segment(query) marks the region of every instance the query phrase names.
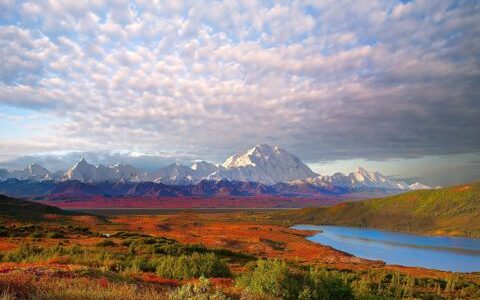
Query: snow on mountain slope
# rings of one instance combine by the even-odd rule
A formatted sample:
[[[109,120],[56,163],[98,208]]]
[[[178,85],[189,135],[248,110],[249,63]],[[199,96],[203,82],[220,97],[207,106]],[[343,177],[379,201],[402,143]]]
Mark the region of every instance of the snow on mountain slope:
[[[147,180],[147,174],[129,165],[117,164],[113,166],[108,166],[101,165],[95,166],[89,163],[83,158],[66,172],[63,179],[70,180],[76,180],[84,182],[91,182],[114,181],[122,180],[127,181],[140,181]]]
[[[178,163],[175,163],[162,168],[150,176],[150,177],[154,182],[175,185],[183,185],[190,184],[194,182],[198,179],[195,175],[195,170],[187,166],[182,165]]]
[[[196,174],[197,177],[202,178],[203,178],[219,170],[219,168],[217,165],[203,161],[198,161],[200,162],[195,162],[191,167],[191,169],[195,170]]]
[[[38,164],[31,164],[23,170],[10,171],[0,168],[0,180],[11,178],[37,180],[76,180],[84,182],[142,182],[147,181],[172,185],[194,185],[199,183],[203,180],[224,180],[244,182],[254,182],[266,185],[273,185],[279,183],[285,183],[289,185],[296,185],[300,188],[310,188],[319,189],[326,192],[338,193],[371,190],[393,190],[400,191],[404,190],[429,189],[430,187],[418,182],[411,185],[401,181],[396,181],[383,175],[378,172],[370,171],[360,167],[347,175],[340,173],[336,173],[330,176],[323,176],[315,173],[295,156],[278,147],[272,147],[262,143],[242,153],[236,154],[226,159],[222,166],[203,161],[195,162],[191,167],[175,163],[162,168],[154,172],[148,173],[129,165],[118,164],[111,166],[89,164],[84,158],[79,161],[64,174],[52,173],[45,168]]]
[[[34,163],[32,163],[24,169],[25,174],[28,179],[40,180],[51,179],[51,174],[49,170],[38,164]]]
[[[318,187],[332,190],[336,189],[340,189],[354,191],[370,190],[374,189],[389,190],[406,190],[415,189],[415,187],[427,187],[419,183],[414,185],[408,186],[405,182],[393,180],[375,171],[369,171],[359,166],[355,171],[346,175],[342,173],[336,173],[330,176],[318,176],[314,178],[308,178],[304,180],[297,181],[293,181],[293,183],[305,183],[314,185]]]
[[[415,183],[408,186],[409,189],[412,190],[418,190],[427,189],[431,189],[433,188],[427,185],[425,185],[419,182],[415,182]]]
[[[89,164],[83,157],[82,159],[66,172],[64,178],[70,180],[76,180],[84,182],[95,181],[97,181],[97,177],[98,178],[96,169],[98,169],[93,165]]]
[[[210,179],[223,179],[243,181],[253,181],[268,184],[274,184],[280,182],[288,182],[297,179],[303,179],[318,176],[309,167],[304,164],[296,157],[279,147],[272,147],[265,144],[261,144],[254,147],[246,152],[234,155],[230,157],[221,165],[224,167],[207,177]]]
[[[52,179],[52,175],[49,170],[38,164],[34,163],[29,165],[22,170],[16,170],[9,172],[3,168],[0,177],[1,178],[5,179],[10,178],[24,179],[35,180],[47,180]]]
[[[362,167],[358,167],[355,171],[349,174],[348,176],[351,180],[353,188],[356,189],[368,188],[391,189],[399,189],[401,190],[408,189],[408,186],[402,182],[397,182],[393,180],[389,179],[378,172],[368,171]]]

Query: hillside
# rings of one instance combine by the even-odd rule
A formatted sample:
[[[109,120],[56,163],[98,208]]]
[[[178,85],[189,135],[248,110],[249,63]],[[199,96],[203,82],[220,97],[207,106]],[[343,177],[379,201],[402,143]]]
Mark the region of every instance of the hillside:
[[[0,194],[0,220],[13,219],[23,221],[37,221],[45,219],[45,215],[50,215],[69,216],[74,215],[77,213],[62,210],[62,209],[55,207],[35,202],[12,198]]]
[[[433,190],[420,190],[383,198],[344,203],[329,207],[313,208],[307,208],[294,211],[273,213],[271,217],[276,222],[288,224],[296,224],[339,225],[361,227],[368,227],[391,230],[439,235],[453,235],[475,237],[480,237],[480,181],[475,183]]]

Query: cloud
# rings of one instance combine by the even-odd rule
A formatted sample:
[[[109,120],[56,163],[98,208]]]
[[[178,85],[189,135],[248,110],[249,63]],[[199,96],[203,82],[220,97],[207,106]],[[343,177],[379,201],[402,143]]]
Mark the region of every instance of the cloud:
[[[96,165],[100,164],[107,165],[113,165],[119,163],[128,164],[139,168],[146,171],[155,171],[162,167],[172,163],[179,162],[186,165],[193,164],[190,155],[186,158],[184,153],[174,153],[174,158],[171,153],[167,154],[165,153],[147,154],[134,152],[116,151],[94,151],[82,152],[78,151],[70,152],[55,151],[47,154],[41,154],[22,156],[9,160],[0,162],[0,168],[4,168],[8,170],[21,170],[30,164],[37,163],[45,167],[51,171],[63,171],[63,173],[84,157],[90,163]]]
[[[81,150],[98,149],[102,150],[121,149],[150,153],[176,151],[219,161],[232,152],[252,144],[266,142],[283,146],[310,162],[353,158],[382,159],[476,152],[480,151],[480,105],[478,100],[480,77],[479,5],[474,2],[445,1],[441,3],[386,1],[298,1],[271,5],[254,1],[233,2],[151,3],[144,1],[85,1],[77,3],[51,1],[16,4],[2,1],[9,12],[0,24],[0,48],[2,60],[0,71],[0,103],[43,113],[60,122],[50,128],[48,137],[40,130],[35,132],[39,140],[49,138],[48,146],[40,146],[34,141],[17,140],[1,141],[0,146],[13,153],[16,147],[22,153],[60,149]]]

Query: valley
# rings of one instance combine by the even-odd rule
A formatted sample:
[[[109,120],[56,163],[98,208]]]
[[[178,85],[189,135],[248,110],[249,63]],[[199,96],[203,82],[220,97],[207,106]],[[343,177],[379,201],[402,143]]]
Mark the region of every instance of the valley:
[[[34,296],[46,299],[219,299],[359,299],[389,299],[410,298],[433,299],[480,299],[480,270],[460,254],[478,249],[441,252],[448,244],[429,247],[431,252],[425,254],[425,245],[411,245],[416,238],[410,237],[408,242],[370,240],[350,227],[337,227],[342,232],[353,232],[352,236],[330,234],[330,230],[313,227],[291,227],[297,224],[350,226],[434,235],[452,235],[473,238],[480,237],[479,211],[480,183],[443,188],[432,188],[418,182],[409,184],[360,167],[347,175],[340,173],[325,175],[316,174],[296,157],[280,148],[262,144],[230,157],[220,166],[199,160],[190,167],[175,163],[152,172],[146,172],[128,165],[91,165],[83,158],[63,174],[51,172],[39,165],[29,165],[24,171],[1,171],[0,196],[0,291],[15,299],[28,299]],[[461,264],[449,265],[437,259],[429,266],[427,257],[441,255],[450,260],[460,259]],[[396,259],[383,254],[391,243],[396,243]],[[375,235],[396,237],[394,233],[376,231]],[[410,258],[426,255],[420,263]]]

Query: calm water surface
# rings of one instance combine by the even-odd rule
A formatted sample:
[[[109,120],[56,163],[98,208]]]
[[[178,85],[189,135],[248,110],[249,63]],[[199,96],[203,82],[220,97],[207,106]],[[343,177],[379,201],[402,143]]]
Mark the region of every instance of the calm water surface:
[[[374,260],[381,260],[389,264],[421,267],[441,270],[463,272],[480,272],[480,239],[467,238],[423,236],[378,230],[338,226],[327,226],[297,225],[292,228],[299,229],[318,230],[323,231],[307,238],[313,242],[323,244],[359,257]]]

